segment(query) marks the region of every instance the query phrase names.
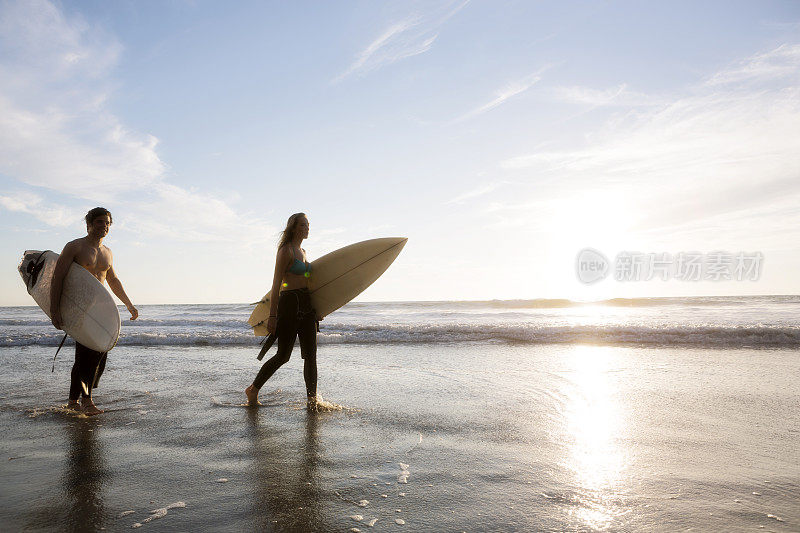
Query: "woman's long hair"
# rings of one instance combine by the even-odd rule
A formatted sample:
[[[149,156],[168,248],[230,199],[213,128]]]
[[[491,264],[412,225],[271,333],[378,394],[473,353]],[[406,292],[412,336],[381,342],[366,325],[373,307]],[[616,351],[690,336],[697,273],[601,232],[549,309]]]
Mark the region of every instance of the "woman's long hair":
[[[288,243],[290,243],[294,239],[297,223],[300,217],[306,217],[305,213],[300,212],[291,215],[288,220],[286,227],[281,233],[278,245],[278,250]]]

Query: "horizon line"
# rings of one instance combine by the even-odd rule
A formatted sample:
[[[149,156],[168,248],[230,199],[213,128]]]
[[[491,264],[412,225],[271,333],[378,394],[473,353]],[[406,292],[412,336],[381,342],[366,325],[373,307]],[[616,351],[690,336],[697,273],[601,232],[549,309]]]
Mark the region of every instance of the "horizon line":
[[[567,301],[580,304],[589,304],[605,302],[615,300],[658,299],[665,299],[692,298],[696,299],[705,298],[725,298],[795,296],[800,297],[800,294],[730,294],[726,295],[711,295],[633,296],[618,296],[594,300],[573,300],[569,298],[525,298],[503,299],[498,298],[490,299],[442,300],[391,300],[353,301],[347,303],[370,304],[393,303],[474,303],[507,302],[559,301]],[[202,305],[242,305],[255,306],[258,302],[181,302],[176,303],[141,303],[135,305],[142,306],[155,306],[170,305],[179,306]],[[0,308],[15,307],[40,307],[36,304],[12,305],[0,304]],[[117,304],[118,307],[126,307],[122,304]]]

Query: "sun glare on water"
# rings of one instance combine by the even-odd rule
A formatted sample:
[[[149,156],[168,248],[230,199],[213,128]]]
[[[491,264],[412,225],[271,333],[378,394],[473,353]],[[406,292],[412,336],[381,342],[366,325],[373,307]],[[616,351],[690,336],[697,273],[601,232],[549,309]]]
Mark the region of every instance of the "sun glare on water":
[[[615,503],[625,464],[625,454],[619,443],[619,436],[624,424],[620,406],[614,397],[612,384],[608,377],[613,365],[613,352],[607,347],[575,346],[569,353],[568,359],[571,369],[569,377],[572,382],[571,400],[567,413],[567,423],[570,438],[568,464],[582,490],[581,505],[574,513],[580,520],[593,529],[602,530],[609,526],[614,518],[622,512]]]

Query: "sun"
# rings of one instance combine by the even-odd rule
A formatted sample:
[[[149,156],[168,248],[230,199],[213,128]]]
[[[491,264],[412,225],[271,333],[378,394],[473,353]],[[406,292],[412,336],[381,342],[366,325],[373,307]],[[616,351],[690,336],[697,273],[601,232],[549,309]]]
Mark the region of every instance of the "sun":
[[[601,251],[611,262],[619,251],[635,249],[640,243],[635,227],[640,213],[634,203],[621,193],[598,190],[589,192],[584,191],[553,201],[550,205],[543,225],[546,229],[541,256],[549,265],[550,290],[559,297],[594,300],[598,298],[584,298],[588,287],[593,294],[600,292],[602,282],[592,286],[579,284],[574,270],[577,254],[586,247]],[[606,283],[605,291],[610,290]]]

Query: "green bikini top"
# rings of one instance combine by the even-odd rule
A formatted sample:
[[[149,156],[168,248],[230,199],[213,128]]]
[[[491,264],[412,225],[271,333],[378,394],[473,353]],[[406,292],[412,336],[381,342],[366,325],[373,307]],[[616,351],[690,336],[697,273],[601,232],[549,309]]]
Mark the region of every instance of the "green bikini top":
[[[310,263],[305,262],[298,259],[295,256],[294,248],[292,247],[293,261],[288,268],[287,272],[297,275],[303,275],[309,277],[311,271],[311,267]]]

